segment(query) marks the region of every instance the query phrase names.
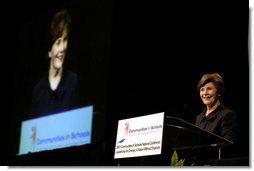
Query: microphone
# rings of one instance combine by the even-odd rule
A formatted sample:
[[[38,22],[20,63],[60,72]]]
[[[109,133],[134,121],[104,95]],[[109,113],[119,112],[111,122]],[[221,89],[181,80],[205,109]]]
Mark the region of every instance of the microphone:
[[[168,116],[178,116],[178,118],[180,114],[180,116],[183,115],[184,115],[184,111],[189,107],[189,104],[187,103],[184,104],[178,107],[171,109],[165,111],[165,115]]]

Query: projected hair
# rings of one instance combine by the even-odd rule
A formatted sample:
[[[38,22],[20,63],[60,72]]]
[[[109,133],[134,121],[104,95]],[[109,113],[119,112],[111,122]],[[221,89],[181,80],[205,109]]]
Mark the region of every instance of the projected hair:
[[[71,22],[71,18],[68,11],[65,9],[63,9],[56,13],[51,23],[49,31],[49,37],[48,50],[50,50],[55,41],[62,35],[64,29],[67,28],[68,36],[69,34],[70,26]]]

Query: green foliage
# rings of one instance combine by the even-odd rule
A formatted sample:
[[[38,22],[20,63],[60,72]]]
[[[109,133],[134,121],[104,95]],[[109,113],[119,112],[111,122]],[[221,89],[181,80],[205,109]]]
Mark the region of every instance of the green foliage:
[[[178,160],[178,156],[176,151],[175,149],[171,157],[171,166],[183,166],[185,159],[182,159]]]

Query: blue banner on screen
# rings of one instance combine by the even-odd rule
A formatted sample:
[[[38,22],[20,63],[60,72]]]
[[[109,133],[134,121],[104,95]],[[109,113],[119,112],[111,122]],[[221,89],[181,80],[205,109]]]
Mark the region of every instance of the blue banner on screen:
[[[35,152],[50,150],[68,147],[73,146],[77,146],[91,143],[92,125],[93,106],[85,107],[73,110],[39,118],[28,120],[22,122],[20,144],[19,151],[19,155]]]

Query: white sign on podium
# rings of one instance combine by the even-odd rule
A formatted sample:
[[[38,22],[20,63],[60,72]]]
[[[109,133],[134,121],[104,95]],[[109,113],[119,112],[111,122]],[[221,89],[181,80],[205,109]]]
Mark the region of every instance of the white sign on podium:
[[[114,158],[124,158],[142,156],[154,155],[161,154],[162,144],[163,127],[164,119],[164,112],[159,113],[138,117],[126,119],[120,120],[119,119],[118,126],[116,142]]]

